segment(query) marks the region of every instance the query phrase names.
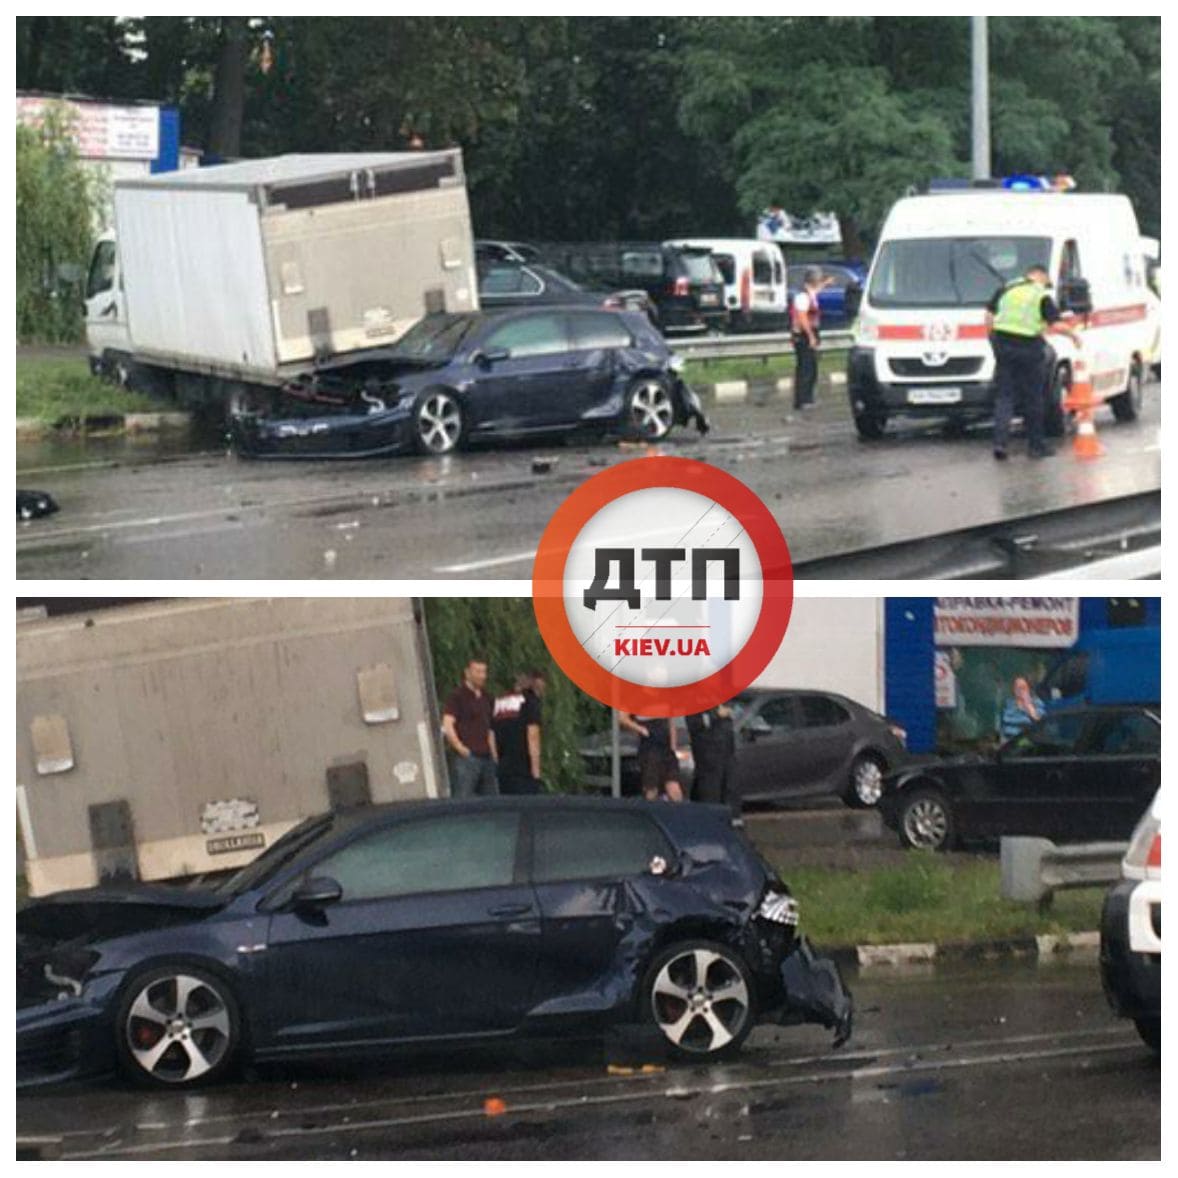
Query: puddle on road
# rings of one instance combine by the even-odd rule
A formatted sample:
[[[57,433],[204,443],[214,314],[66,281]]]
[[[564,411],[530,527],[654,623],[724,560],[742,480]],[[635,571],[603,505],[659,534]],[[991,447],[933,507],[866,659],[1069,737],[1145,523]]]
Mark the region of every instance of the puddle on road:
[[[65,433],[34,439],[18,439],[16,447],[17,473],[49,468],[91,465],[97,463],[151,462],[221,452],[227,448],[223,426],[209,421],[194,421],[188,428],[136,433]]]

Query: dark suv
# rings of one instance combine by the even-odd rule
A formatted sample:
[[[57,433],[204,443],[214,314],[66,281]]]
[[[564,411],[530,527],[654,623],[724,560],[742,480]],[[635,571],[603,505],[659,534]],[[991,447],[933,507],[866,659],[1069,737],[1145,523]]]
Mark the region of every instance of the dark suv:
[[[549,243],[535,246],[547,264],[581,282],[621,289],[643,289],[649,296],[657,309],[658,324],[664,332],[722,330],[728,326],[729,313],[725,305],[723,278],[710,251],[655,242],[610,242],[604,243]]]
[[[756,1022],[817,1023],[833,1030],[837,1046],[851,1034],[852,1001],[833,962],[818,957],[797,930],[798,904],[721,807],[550,797],[412,801],[309,818],[221,886],[211,890],[145,885],[62,893],[29,904],[17,914],[17,1085],[107,1070],[115,1064],[140,1083],[178,1088],[220,1078],[241,1061],[380,1056],[402,1045],[497,1041],[510,1036],[597,1036],[617,1024],[645,1025],[674,1054],[705,1061],[739,1049]]]

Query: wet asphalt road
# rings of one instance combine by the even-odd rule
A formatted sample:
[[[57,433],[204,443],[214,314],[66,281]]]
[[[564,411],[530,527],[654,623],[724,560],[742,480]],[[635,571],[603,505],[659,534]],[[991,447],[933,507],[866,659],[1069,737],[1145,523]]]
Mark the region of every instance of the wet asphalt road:
[[[1101,994],[1094,957],[1064,964],[991,963],[921,971],[871,971],[851,979],[858,1010],[856,1033],[847,1048],[829,1051],[826,1033],[814,1028],[758,1028],[736,1061],[707,1067],[678,1065],[648,1074],[610,1075],[599,1048],[574,1046],[415,1058],[361,1074],[275,1072],[193,1094],[136,1092],[112,1082],[17,1098],[17,1135],[59,1139],[62,1157],[201,1159],[825,1159],[1157,1159],[1160,1155],[1160,1068],[1126,1023],[1112,1019]],[[483,1101],[501,1099],[506,1111],[488,1117]]]
[[[18,448],[18,486],[51,491],[62,509],[55,517],[18,525],[16,566],[19,579],[119,578],[528,578],[537,542],[553,511],[572,489],[606,465],[638,457],[647,450],[604,442],[510,446],[431,459],[412,457],[336,462],[265,463],[244,461],[216,450],[162,459],[154,443],[96,441],[84,449]],[[1078,462],[1066,447],[1055,459],[1031,463],[1018,451],[1001,466],[993,461],[984,428],[960,438],[944,438],[938,426],[896,426],[884,441],[866,446],[855,438],[843,389],[825,386],[817,411],[799,416],[783,398],[715,407],[710,437],[680,429],[660,451],[700,458],[727,469],[751,486],[777,515],[796,562],[1146,491],[1160,487],[1159,385],[1150,384],[1141,421],[1116,427],[1108,410],[1098,412],[1098,426],[1108,454],[1098,461]],[[548,473],[532,472],[537,460],[554,460]]]

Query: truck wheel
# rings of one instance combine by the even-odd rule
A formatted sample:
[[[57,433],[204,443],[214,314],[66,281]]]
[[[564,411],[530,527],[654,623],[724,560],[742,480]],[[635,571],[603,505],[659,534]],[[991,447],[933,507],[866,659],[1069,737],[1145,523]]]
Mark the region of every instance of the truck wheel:
[[[1139,1018],[1134,1020],[1136,1028],[1143,1042],[1154,1052],[1159,1055],[1161,1050],[1161,1021],[1159,1016],[1158,1018]]]
[[[1144,370],[1141,360],[1135,359],[1131,366],[1128,384],[1124,391],[1108,401],[1117,422],[1123,423],[1136,421],[1140,414],[1143,402]]]
[[[860,439],[866,441],[873,441],[881,439],[884,435],[887,423],[887,415],[879,412],[865,412],[854,415],[854,423]]]
[[[444,388],[428,389],[420,395],[413,413],[414,443],[419,452],[429,455],[439,455],[449,453],[458,448],[464,438],[465,422],[462,407],[453,393]]]
[[[1054,369],[1049,388],[1047,402],[1044,415],[1044,432],[1047,437],[1062,438],[1066,432],[1066,415],[1063,405],[1070,388],[1070,377],[1068,368],[1064,365],[1058,365]]]

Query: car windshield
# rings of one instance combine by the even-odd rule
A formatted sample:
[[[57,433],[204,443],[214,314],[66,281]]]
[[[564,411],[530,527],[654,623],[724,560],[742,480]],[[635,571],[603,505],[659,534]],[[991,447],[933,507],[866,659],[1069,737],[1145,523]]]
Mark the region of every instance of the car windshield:
[[[462,342],[474,327],[476,319],[470,315],[435,314],[427,316],[410,329],[391,349],[392,355],[398,359],[427,362],[448,360],[456,353]]]
[[[1032,263],[1048,265],[1050,257],[1050,239],[1041,237],[987,236],[891,240],[882,245],[872,273],[868,297],[871,304],[879,308],[922,307],[983,307],[1005,283],[1021,276]]]
[[[270,878],[286,863],[329,831],[333,825],[332,817],[321,815],[305,820],[294,827],[275,842],[270,848],[244,867],[219,883],[215,890],[219,894],[230,896],[239,895],[260,885]]]

